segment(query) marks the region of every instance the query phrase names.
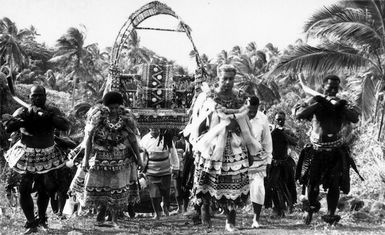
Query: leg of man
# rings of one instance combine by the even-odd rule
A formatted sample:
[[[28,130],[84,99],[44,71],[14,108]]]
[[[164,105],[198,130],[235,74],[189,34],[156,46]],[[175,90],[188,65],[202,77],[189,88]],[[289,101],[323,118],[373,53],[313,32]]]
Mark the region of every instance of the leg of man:
[[[288,180],[287,184],[289,191],[291,195],[292,200],[292,204],[295,204],[297,201],[297,194],[295,180],[295,171],[296,167],[295,162],[290,156],[289,162],[288,173]]]
[[[46,211],[48,206],[50,197],[49,196],[50,193],[54,193],[54,187],[55,183],[54,182],[55,178],[49,172],[45,174],[39,174],[36,178],[35,183],[37,187],[37,191],[38,195],[37,198],[37,202],[39,221],[38,220],[39,225],[43,227],[44,228],[48,228],[47,221]]]
[[[27,173],[21,175],[21,179],[19,187],[20,198],[19,199],[20,205],[22,209],[27,220],[26,226],[25,226],[27,229],[26,234],[30,233],[37,232],[37,222],[35,221],[34,212],[34,204],[31,195],[32,189],[32,185],[34,181],[34,175],[32,174]]]
[[[201,219],[203,226],[209,227],[210,229],[211,225],[211,221],[210,208],[210,195],[207,193],[202,196],[202,205],[200,209],[201,209]]]
[[[253,176],[249,176],[250,182],[250,199],[253,205],[254,215],[252,224],[252,228],[260,228],[259,221],[262,206],[264,203],[265,195],[264,178],[262,172],[261,173],[257,173],[252,175]]]
[[[71,168],[63,167],[57,170],[57,175],[56,186],[57,184],[56,191],[56,198],[58,202],[58,215],[61,216],[67,199],[68,198],[68,194],[67,193],[70,187],[71,182],[73,177],[72,176]]]
[[[329,187],[327,195],[327,201],[328,211],[327,215],[323,216],[322,219],[326,222],[332,225],[336,223],[340,220],[340,216],[336,215],[335,214],[336,209],[338,204],[340,193],[340,188],[339,188],[342,169],[342,165],[340,160],[339,162],[340,157],[337,153],[336,155],[333,155],[329,156],[330,159],[332,163],[330,164],[334,167],[327,173],[329,174],[328,179],[328,187]]]
[[[161,215],[160,213],[161,209],[160,205],[161,199],[161,195],[160,190],[161,184],[160,177],[158,177],[148,176],[148,188],[153,210],[155,214],[153,218],[154,219],[159,219]]]
[[[237,231],[237,228],[235,226],[236,216],[236,212],[234,207],[232,206],[227,206],[229,207],[225,207],[224,209],[226,216],[226,221],[225,230],[229,232],[233,232]]]
[[[308,212],[307,213],[305,220],[306,225],[311,223],[313,213],[318,211],[320,208],[320,204],[318,200],[320,181],[323,169],[324,171],[322,162],[323,160],[322,156],[320,152],[316,152],[314,157],[313,158],[310,168],[310,174],[308,186],[308,193],[309,207],[304,209]]]
[[[167,176],[162,176],[160,188],[160,192],[162,197],[163,205],[163,211],[165,215],[165,216],[169,216],[170,197],[171,176],[172,175],[165,175]]]
[[[329,188],[327,195],[328,213],[330,215],[334,215],[336,210],[339,198],[340,193],[339,190],[339,186],[337,185],[333,185],[333,186]]]
[[[186,188],[182,193],[182,197],[181,197],[183,205],[183,212],[187,212],[189,201],[189,199],[190,195],[188,190]]]
[[[103,224],[105,222],[106,212],[106,207],[105,205],[101,205],[99,206],[98,206],[97,210],[97,214],[96,221],[98,225]]]
[[[183,194],[181,182],[182,180],[180,176],[181,176],[181,173],[176,177],[175,182],[175,193],[176,199],[178,206],[177,213],[184,211],[183,204]]]
[[[160,219],[161,215],[160,213],[161,209],[160,205],[161,201],[161,198],[159,197],[151,197],[151,201],[155,215],[154,215],[153,219],[157,219],[156,220]]]
[[[48,196],[50,197],[50,202],[51,208],[53,213],[56,214],[59,212],[59,206],[58,195],[56,193],[52,193]]]
[[[271,166],[270,177],[270,182],[272,190],[272,198],[274,205],[274,210],[276,214],[278,217],[282,217],[284,214],[284,209],[285,205],[284,198],[284,194],[282,185],[283,173],[282,164],[275,164]]]
[[[297,203],[297,194],[295,181],[294,176],[294,170],[292,168],[288,168],[289,172],[287,186],[292,200],[291,205],[290,207],[289,205],[289,213],[292,213],[293,211],[293,205]]]

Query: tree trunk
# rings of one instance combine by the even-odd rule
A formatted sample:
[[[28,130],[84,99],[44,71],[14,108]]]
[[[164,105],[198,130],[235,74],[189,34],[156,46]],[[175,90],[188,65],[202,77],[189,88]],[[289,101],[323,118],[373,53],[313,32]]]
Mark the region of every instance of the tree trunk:
[[[72,102],[72,107],[74,107],[75,103],[75,99],[76,85],[76,76],[74,76],[73,79],[73,86],[72,97],[72,101],[71,104]]]
[[[385,113],[384,102],[382,102],[382,112],[380,124],[378,136],[377,140],[380,141],[381,139],[381,134],[383,126],[384,118]]]

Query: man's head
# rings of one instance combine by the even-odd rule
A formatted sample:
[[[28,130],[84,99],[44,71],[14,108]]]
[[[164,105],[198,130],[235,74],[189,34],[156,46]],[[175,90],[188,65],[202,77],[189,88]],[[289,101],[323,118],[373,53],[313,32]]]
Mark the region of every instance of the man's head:
[[[338,76],[334,75],[327,75],[323,80],[323,93],[328,96],[333,96],[334,98],[338,92],[340,83],[340,79]]]
[[[249,110],[248,115],[250,119],[254,118],[256,115],[258,111],[259,105],[259,101],[258,97],[254,96],[253,96],[249,98]]]
[[[30,93],[30,98],[32,105],[39,107],[44,107],[46,100],[46,91],[44,87],[39,85],[36,85],[32,87]]]
[[[157,138],[159,136],[160,132],[161,131],[157,128],[150,128],[150,135],[155,138]]]
[[[234,81],[236,73],[236,70],[234,66],[233,65],[225,64],[223,65],[221,65],[218,69],[218,74],[219,78],[218,85],[219,90],[223,92],[230,91],[231,91],[234,85]]]
[[[286,115],[285,114],[283,111],[280,111],[276,113],[274,119],[275,124],[281,127],[283,127],[285,124]]]
[[[109,108],[110,112],[116,114],[118,111],[120,106],[123,105],[123,99],[122,95],[118,92],[114,91],[113,91],[106,93],[103,97],[103,104]]]

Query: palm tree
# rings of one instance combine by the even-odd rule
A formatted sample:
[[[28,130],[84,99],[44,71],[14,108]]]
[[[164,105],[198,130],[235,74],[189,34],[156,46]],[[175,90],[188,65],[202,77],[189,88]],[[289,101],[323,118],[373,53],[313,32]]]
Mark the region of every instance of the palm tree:
[[[255,43],[249,43],[246,50],[246,54],[242,54],[234,58],[234,65],[236,66],[239,75],[237,75],[238,81],[237,86],[243,90],[250,95],[254,94],[258,96],[261,100],[269,104],[272,104],[274,100],[279,100],[280,96],[279,95],[278,88],[274,81],[269,81],[263,77],[268,71],[268,67],[269,63],[266,59],[266,54],[260,50],[256,50]]]
[[[242,55],[242,50],[240,46],[236,45],[237,46],[234,46],[230,52],[230,56],[233,57],[238,57]]]
[[[282,56],[272,75],[282,72],[289,72],[296,73],[303,72],[313,76],[319,76],[329,73],[334,73],[346,76],[356,76],[361,82],[357,84],[362,87],[359,92],[357,101],[361,101],[360,105],[363,113],[364,119],[370,119],[373,115],[377,95],[384,89],[385,73],[385,29],[384,25],[385,19],[385,12],[381,9],[385,8],[385,0],[372,0],[368,1],[354,0],[343,0],[338,4],[323,8],[313,15],[305,25],[304,29],[306,33],[308,42],[315,39],[320,42],[316,47],[305,43],[294,47],[292,52]]]
[[[202,71],[197,72],[200,73],[205,77],[206,77],[208,81],[206,82],[212,83],[213,81],[217,76],[217,70],[218,64],[216,63],[212,63],[212,60],[204,53],[200,55],[200,59],[198,61],[197,56],[198,56],[195,50],[192,50],[189,54],[190,58],[196,59],[197,64],[201,67],[197,69],[204,70]]]
[[[12,72],[15,70],[21,70],[24,66],[28,64],[28,60],[27,55],[21,44],[26,37],[31,35],[31,32],[29,30],[25,29],[19,31],[15,23],[6,17],[0,20],[0,66],[5,64],[9,66]]]
[[[217,56],[217,61],[216,61],[218,65],[219,66],[223,64],[232,64],[233,60],[233,58],[226,50],[222,50]]]
[[[75,95],[77,83],[79,82],[79,77],[86,81],[92,80],[92,74],[89,68],[93,66],[92,56],[90,55],[90,51],[84,46],[85,34],[77,28],[70,27],[66,33],[57,40],[57,48],[54,57],[50,59],[51,63],[59,64],[64,70],[67,75],[66,77],[72,80],[72,105],[76,104],[75,103]]]
[[[130,35],[128,41],[124,46],[123,44],[123,53],[126,52],[126,56],[128,56],[129,60],[132,65],[135,65],[143,63],[150,63],[150,56],[148,55],[148,51],[140,46],[140,39],[136,31],[137,30],[133,30]]]

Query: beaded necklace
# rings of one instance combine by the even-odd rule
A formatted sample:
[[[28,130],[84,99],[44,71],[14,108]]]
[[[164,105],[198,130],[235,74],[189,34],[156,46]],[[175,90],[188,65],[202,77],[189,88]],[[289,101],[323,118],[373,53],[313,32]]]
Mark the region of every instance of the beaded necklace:
[[[109,129],[116,130],[120,129],[122,127],[123,121],[121,117],[119,117],[118,121],[116,123],[112,123],[109,117],[108,117],[105,119],[106,125]]]
[[[226,95],[219,93],[214,93],[214,101],[222,106],[226,108],[231,108],[229,109],[236,108],[241,108],[239,107],[243,105],[242,104],[239,99],[240,98],[235,95],[236,94]]]

